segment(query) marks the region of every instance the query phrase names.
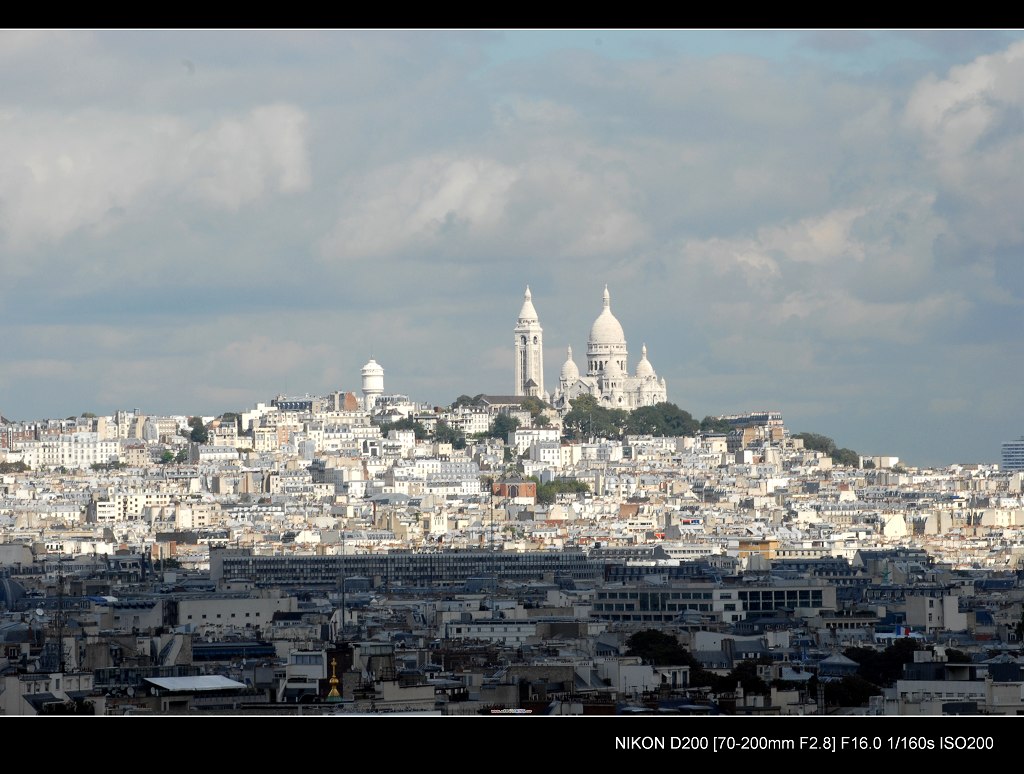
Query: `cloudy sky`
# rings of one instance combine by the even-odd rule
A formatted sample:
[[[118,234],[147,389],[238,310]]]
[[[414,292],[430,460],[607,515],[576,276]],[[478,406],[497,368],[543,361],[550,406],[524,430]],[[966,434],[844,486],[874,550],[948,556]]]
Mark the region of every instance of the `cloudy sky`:
[[[466,394],[512,392],[512,329],[528,283],[544,329],[546,386],[553,387],[568,345],[580,366],[605,283],[629,343],[631,370],[644,342],[673,402],[695,415],[780,409],[790,430],[821,432],[864,454],[896,454],[910,464],[998,461],[999,443],[1024,435],[1024,34],[1004,31],[156,31],[0,31],[0,414],[20,421],[136,407],[146,413],[217,413],[249,407],[274,396],[359,389],[359,369],[372,355],[385,369],[385,388],[440,405]]]

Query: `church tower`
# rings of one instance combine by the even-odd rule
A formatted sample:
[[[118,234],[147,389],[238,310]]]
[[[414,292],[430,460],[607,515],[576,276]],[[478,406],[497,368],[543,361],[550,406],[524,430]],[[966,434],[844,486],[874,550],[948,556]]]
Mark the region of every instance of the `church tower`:
[[[514,395],[543,397],[544,393],[543,360],[543,346],[542,331],[535,308],[532,303],[532,295],[527,285],[522,306],[514,332],[515,352],[515,372]]]

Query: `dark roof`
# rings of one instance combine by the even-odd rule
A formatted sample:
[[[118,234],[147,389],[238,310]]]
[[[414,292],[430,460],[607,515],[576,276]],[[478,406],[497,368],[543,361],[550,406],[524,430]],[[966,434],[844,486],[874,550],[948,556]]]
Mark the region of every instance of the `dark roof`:
[[[42,693],[24,694],[23,698],[35,709],[37,713],[42,711],[44,705],[52,703],[62,703],[62,700],[51,693],[44,692]]]
[[[481,395],[479,398],[479,403],[493,406],[506,405],[521,405],[530,396],[498,395]]]

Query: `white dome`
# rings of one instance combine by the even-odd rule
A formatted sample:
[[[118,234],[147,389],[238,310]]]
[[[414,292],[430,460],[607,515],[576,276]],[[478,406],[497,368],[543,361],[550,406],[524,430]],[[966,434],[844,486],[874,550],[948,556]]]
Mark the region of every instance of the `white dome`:
[[[383,376],[384,372],[383,368],[373,359],[371,358],[369,362],[361,369],[362,376]]]
[[[636,377],[641,378],[654,378],[656,375],[652,365],[647,358],[647,349],[645,343],[642,348],[642,353],[641,358],[636,367]]]
[[[626,342],[623,329],[620,323],[610,311],[610,295],[606,285],[603,297],[603,310],[593,324],[591,329],[589,343],[593,345],[608,345],[625,346]]]
[[[575,382],[579,377],[579,370],[574,361],[573,362],[572,348],[568,346],[567,353],[567,359],[563,365],[561,371],[561,380],[568,383]]]

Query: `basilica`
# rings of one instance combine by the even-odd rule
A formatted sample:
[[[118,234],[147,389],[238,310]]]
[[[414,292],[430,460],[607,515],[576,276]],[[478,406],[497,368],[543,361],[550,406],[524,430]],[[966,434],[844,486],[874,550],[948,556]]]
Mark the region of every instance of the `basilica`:
[[[543,331],[528,286],[514,331],[515,353],[515,396],[531,395],[541,398],[563,412],[569,410],[571,400],[585,394],[593,395],[603,407],[629,410],[668,401],[665,379],[659,379],[647,357],[646,344],[642,347],[641,356],[633,375],[629,374],[627,345],[622,326],[610,310],[610,294],[606,285],[603,296],[603,309],[591,327],[586,356],[587,374],[582,375],[573,358],[572,347],[568,348],[567,358],[561,369],[557,387],[549,394],[544,389],[543,360]]]

